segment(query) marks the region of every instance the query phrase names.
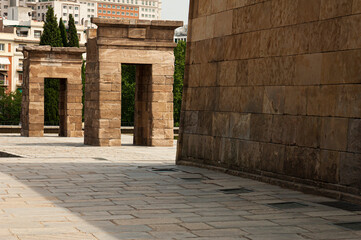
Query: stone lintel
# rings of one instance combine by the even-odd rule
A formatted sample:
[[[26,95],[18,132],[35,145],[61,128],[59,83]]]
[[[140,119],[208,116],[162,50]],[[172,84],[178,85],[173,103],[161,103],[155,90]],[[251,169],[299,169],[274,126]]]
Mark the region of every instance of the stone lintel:
[[[16,51],[24,52],[22,53],[29,52],[50,53],[61,54],[82,54],[86,52],[86,48],[84,47],[76,48],[78,47],[52,47],[48,45],[43,45],[45,46],[27,46],[22,49],[23,50],[19,49]]]
[[[91,22],[95,24],[99,27],[107,27],[107,26],[123,28],[143,28],[147,27],[154,28],[173,29],[173,30],[179,27],[183,26],[183,21],[179,21],[159,20],[149,20],[127,19],[110,19],[96,18],[92,17]]]
[[[168,48],[172,49],[176,47],[178,45],[174,42],[170,42],[150,41],[131,41],[128,39],[115,39],[103,38],[99,37],[97,41],[97,45],[102,46],[102,45],[107,46],[112,46],[129,48],[133,48],[140,49],[138,48],[153,49]]]

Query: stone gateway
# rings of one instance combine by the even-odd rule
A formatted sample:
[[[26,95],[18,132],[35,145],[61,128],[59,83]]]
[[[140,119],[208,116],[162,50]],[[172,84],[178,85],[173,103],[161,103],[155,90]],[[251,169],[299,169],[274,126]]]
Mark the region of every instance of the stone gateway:
[[[83,136],[82,127],[82,84],[81,77],[82,55],[85,51],[85,48],[56,47],[44,46],[29,46],[23,48],[24,60],[24,81],[22,87],[22,103],[21,126],[21,135],[28,137],[39,137],[44,135],[44,82],[46,78],[55,78],[60,79],[59,108],[60,125],[59,136],[70,137],[79,137]]]
[[[173,146],[173,91],[174,55],[173,50],[176,45],[173,41],[174,29],[183,25],[183,22],[175,21],[118,20],[114,19],[93,18],[92,22],[98,26],[96,37],[88,39],[87,46],[87,57],[85,95],[85,118],[84,141],[86,145],[105,146],[121,146],[121,64],[132,64],[137,66],[136,75],[134,145],[155,146]]]

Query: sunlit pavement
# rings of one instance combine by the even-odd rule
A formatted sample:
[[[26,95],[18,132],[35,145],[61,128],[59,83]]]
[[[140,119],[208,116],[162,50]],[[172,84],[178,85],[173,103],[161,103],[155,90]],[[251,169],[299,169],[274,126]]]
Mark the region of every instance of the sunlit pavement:
[[[361,210],[356,206],[346,206],[348,210],[326,206],[320,202],[330,203],[336,200],[306,194],[255,181],[197,168],[174,165],[176,147],[169,148],[132,146],[132,136],[122,135],[124,146],[107,148],[84,146],[82,138],[64,138],[48,135],[42,138],[24,138],[17,135],[0,135],[0,151],[16,155],[21,157],[5,157],[5,153],[0,155],[0,239],[34,240],[49,239],[71,240],[98,239],[110,240],[115,239],[261,239],[269,240],[326,239],[361,239],[361,218]]]

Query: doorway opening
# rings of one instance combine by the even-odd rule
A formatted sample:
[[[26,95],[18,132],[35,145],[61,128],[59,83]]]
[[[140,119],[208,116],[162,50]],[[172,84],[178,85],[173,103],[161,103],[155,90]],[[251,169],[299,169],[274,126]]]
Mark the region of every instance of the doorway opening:
[[[122,126],[127,126],[131,125],[134,126],[133,144],[136,145],[147,146],[151,145],[151,126],[153,122],[151,113],[152,89],[152,65],[148,64],[122,64],[122,114]]]
[[[44,81],[44,126],[59,126],[59,136],[66,136],[66,128],[67,120],[66,122],[67,108],[67,99],[66,95],[67,85],[67,79],[63,79],[45,78]]]

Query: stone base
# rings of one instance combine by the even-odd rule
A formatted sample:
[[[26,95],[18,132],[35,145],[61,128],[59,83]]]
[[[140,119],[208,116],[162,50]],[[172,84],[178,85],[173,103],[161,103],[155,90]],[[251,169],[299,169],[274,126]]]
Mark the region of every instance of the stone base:
[[[204,164],[198,162],[194,162],[194,160],[180,160],[175,163],[178,165],[191,166],[209,169],[225,173],[232,175],[251,179],[280,186],[286,188],[294,189],[295,190],[310,194],[322,195],[323,196],[342,200],[352,202],[357,204],[361,204],[361,196],[359,190],[355,188],[347,187],[341,185],[329,183],[303,179],[269,172],[262,171],[258,171],[253,173],[229,169],[222,167]]]

